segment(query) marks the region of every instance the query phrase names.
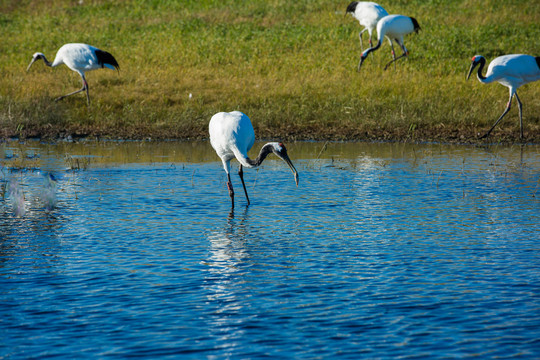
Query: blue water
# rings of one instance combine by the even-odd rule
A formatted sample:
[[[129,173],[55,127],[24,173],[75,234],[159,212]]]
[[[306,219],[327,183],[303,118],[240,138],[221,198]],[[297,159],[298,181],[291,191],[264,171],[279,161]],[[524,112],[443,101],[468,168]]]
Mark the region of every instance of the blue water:
[[[37,169],[8,170],[5,162],[1,172],[0,227],[0,359],[45,358],[159,358],[229,359],[298,358],[306,359],[509,358],[532,359],[540,357],[540,148],[533,145],[523,148],[487,148],[381,144],[335,144],[321,152],[322,144],[291,144],[288,151],[301,176],[298,189],[287,166],[272,156],[261,169],[244,171],[252,205],[247,207],[239,179],[233,174],[237,207],[232,213],[221,162],[207,154],[181,163],[155,153],[154,161],[93,161],[84,169],[67,171],[63,155],[37,145],[34,151],[41,154]],[[4,157],[10,158],[11,145],[4,145]],[[53,172],[56,181],[48,179],[47,171]],[[16,205],[17,188],[23,196]]]

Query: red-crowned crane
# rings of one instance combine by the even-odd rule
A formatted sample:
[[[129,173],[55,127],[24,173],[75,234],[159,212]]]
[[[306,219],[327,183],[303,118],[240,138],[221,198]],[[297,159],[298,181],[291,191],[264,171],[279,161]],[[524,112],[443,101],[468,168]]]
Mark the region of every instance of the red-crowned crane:
[[[359,21],[360,25],[364,26],[364,29],[360,31],[359,36],[361,45],[361,49],[363,50],[362,35],[365,31],[368,31],[369,37],[369,43],[372,48],[372,32],[376,27],[379,20],[384,17],[388,15],[388,12],[380,5],[374,2],[370,2],[362,1],[361,2],[353,1],[348,6],[345,14],[351,13],[353,17]]]
[[[515,95],[518,103],[520,123],[520,139],[523,139],[522,104],[517,93],[517,89],[523,85],[540,79],[540,57],[536,57],[522,54],[513,54],[498,57],[491,61],[487,70],[486,76],[481,75],[487,59],[480,55],[474,55],[467,78],[468,80],[476,66],[480,64],[477,74],[478,80],[485,84],[491,83],[496,81],[509,88],[509,100],[505,110],[488,132],[480,138],[484,138],[488,136],[495,127],[510,110],[513,96]]]
[[[43,53],[38,52],[33,55],[33,58],[27,69],[27,72],[35,61],[42,59],[47,66],[54,67],[64,64],[69,68],[79,74],[82,78],[83,86],[81,89],[55,99],[56,102],[68,96],[76,94],[85,90],[86,92],[88,106],[90,104],[89,89],[85,76],[85,72],[102,68],[108,68],[114,70],[119,70],[119,65],[115,58],[109,53],[87,44],[77,43],[69,43],[64,45],[59,49],[53,62],[49,62]]]
[[[287,150],[282,143],[274,142],[269,142],[262,147],[257,158],[253,160],[249,158],[247,154],[254,144],[255,138],[254,130],[250,119],[243,113],[238,111],[229,112],[221,112],[214,115],[211,119],[209,125],[210,142],[217,154],[221,158],[227,177],[227,185],[231,200],[232,208],[234,208],[234,193],[230,175],[231,166],[230,161],[235,157],[240,163],[238,173],[242,182],[248,205],[250,204],[249,199],[243,177],[243,167],[252,168],[260,166],[267,156],[272,152],[287,163],[294,175],[296,184],[298,187],[298,174],[287,153]]]
[[[388,15],[380,20],[377,24],[378,41],[377,45],[366,50],[361,55],[358,70],[359,72],[363,62],[371,52],[375,51],[380,47],[385,36],[389,38],[392,51],[393,60],[386,64],[385,69],[386,70],[390,64],[403,57],[408,56],[409,52],[404,45],[403,39],[404,35],[419,31],[421,29],[416,19],[414,18],[402,15]],[[392,40],[396,41],[403,51],[402,55],[396,58],[392,42]]]

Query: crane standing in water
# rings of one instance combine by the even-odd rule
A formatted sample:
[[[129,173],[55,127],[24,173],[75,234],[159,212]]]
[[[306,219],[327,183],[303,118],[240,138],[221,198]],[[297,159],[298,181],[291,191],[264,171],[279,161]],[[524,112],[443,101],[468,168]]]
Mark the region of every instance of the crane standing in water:
[[[250,119],[244,114],[238,111],[229,112],[221,112],[214,115],[211,119],[209,125],[210,141],[212,146],[222,161],[224,169],[227,175],[227,185],[231,200],[232,208],[234,208],[234,192],[230,176],[230,162],[234,157],[238,160],[240,164],[238,173],[241,180],[248,204],[250,203],[243,177],[243,166],[250,168],[258,167],[270,153],[273,153],[286,162],[294,174],[296,184],[298,187],[298,174],[289,157],[286,148],[282,143],[274,142],[269,142],[262,147],[257,158],[253,160],[249,158],[247,154],[254,144],[255,138],[254,130]]]

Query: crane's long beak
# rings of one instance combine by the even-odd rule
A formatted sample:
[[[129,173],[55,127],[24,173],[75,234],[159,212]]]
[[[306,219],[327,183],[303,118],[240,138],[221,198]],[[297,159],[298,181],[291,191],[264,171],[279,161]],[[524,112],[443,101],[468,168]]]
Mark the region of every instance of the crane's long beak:
[[[360,72],[361,67],[366,58],[367,57],[364,57],[361,55],[357,70],[357,72]]]
[[[288,156],[284,156],[283,159],[287,164],[290,168],[294,175],[296,186],[298,186],[299,180],[298,173],[295,168],[290,159]]]
[[[472,62],[467,76],[466,79],[468,80],[470,77],[477,64],[476,62]]]
[[[33,63],[35,62],[37,58],[33,58],[29,65],[28,66],[26,70],[28,72]]]

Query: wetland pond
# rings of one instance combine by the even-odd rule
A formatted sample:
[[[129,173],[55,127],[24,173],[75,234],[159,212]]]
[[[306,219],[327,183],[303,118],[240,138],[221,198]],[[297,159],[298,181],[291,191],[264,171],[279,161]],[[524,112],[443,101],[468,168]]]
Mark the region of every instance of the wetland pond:
[[[93,142],[49,144],[8,142],[0,144],[0,359],[43,358],[128,358],[258,359],[461,358],[539,358],[540,345],[540,145],[476,147],[432,144],[326,143],[287,143],[288,152],[300,176],[298,188],[288,167],[272,154],[258,170],[246,168],[244,176],[252,205],[247,206],[235,165],[231,178],[236,191],[236,208],[232,213],[222,164],[208,142]],[[255,156],[262,143],[257,143],[250,154]]]

